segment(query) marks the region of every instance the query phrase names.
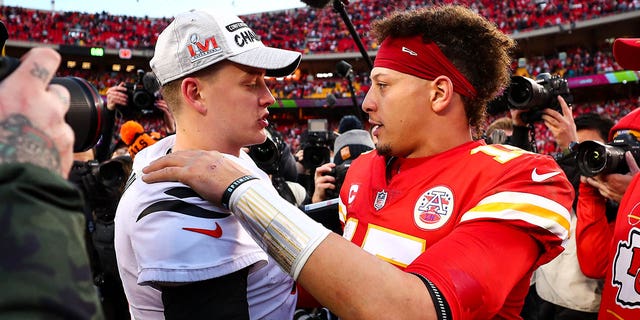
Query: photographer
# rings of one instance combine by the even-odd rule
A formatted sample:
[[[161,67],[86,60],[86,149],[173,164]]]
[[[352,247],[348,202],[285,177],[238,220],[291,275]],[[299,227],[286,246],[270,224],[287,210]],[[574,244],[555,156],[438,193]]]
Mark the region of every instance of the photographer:
[[[115,119],[115,123],[112,134],[114,140],[106,140],[110,141],[109,156],[113,152],[114,147],[120,139],[120,129],[125,122],[129,120],[134,120],[140,123],[146,132],[157,132],[163,137],[175,133],[176,128],[174,118],[166,102],[158,93],[158,88],[153,88],[154,79],[150,79],[152,76],[148,73],[141,75],[139,71],[138,80],[134,83],[121,83],[107,90],[106,99],[107,101],[106,106]],[[103,160],[110,158],[106,157],[99,153],[97,158]],[[142,80],[145,76],[145,84],[142,84]],[[140,97],[137,100],[133,97]]]
[[[309,196],[303,186],[296,182],[297,176],[296,162],[289,146],[284,140],[281,134],[270,124],[266,129],[267,139],[262,144],[250,146],[247,152],[259,168],[269,175],[275,188],[282,197],[296,206],[301,207],[310,202]]]
[[[624,306],[640,302],[640,296],[634,288],[637,281],[635,276],[630,277],[623,273],[614,274],[622,269],[635,274],[633,262],[629,255],[629,250],[636,250],[640,246],[634,236],[638,231],[636,224],[638,194],[637,180],[639,153],[633,154],[627,150],[624,159],[626,169],[624,173],[610,172],[604,172],[591,177],[581,177],[580,192],[577,211],[578,219],[576,234],[576,240],[578,244],[578,260],[583,271],[587,276],[597,279],[604,279],[605,286],[602,295],[602,300],[599,319],[610,318],[612,310],[626,319],[638,318],[640,313]],[[636,109],[618,122],[611,130],[610,137],[614,138],[626,134],[632,134],[636,140],[634,148],[640,147],[635,132],[640,129],[640,109]],[[612,221],[606,217],[606,199],[620,201],[617,219]],[[636,202],[625,201],[625,197],[633,197],[635,194]]]
[[[50,83],[60,63],[61,56],[50,48],[33,48],[22,57],[20,65],[0,83],[0,191],[0,201],[3,231],[2,238],[4,259],[0,267],[0,278],[3,288],[0,293],[0,318],[33,319],[105,319],[92,282],[84,238],[84,219],[81,213],[83,203],[79,192],[65,179],[72,164],[73,130],[65,121],[64,116],[70,108],[70,93],[64,86]]]
[[[308,194],[313,195],[315,186],[314,180],[316,169],[325,164],[331,161],[332,148],[335,138],[335,132],[329,131],[327,119],[309,119],[307,129],[301,134],[301,143],[298,150],[295,155],[298,175],[297,181],[304,186]]]
[[[315,189],[312,196],[312,203],[316,203],[322,201],[338,197],[341,186],[347,171],[353,160],[358,157],[361,153],[366,152],[375,148],[373,141],[369,132],[365,130],[361,121],[355,115],[344,115],[340,121],[338,128],[338,135],[334,142],[333,148],[334,152],[333,162],[324,164],[315,169],[314,180]]]
[[[94,158],[94,149],[74,154],[74,162],[68,178],[81,192],[84,199],[84,212],[87,223],[85,238],[90,259],[94,283],[99,291],[106,320],[116,320],[130,317],[126,298],[118,272],[114,247],[114,221],[115,211],[131,169],[132,161],[130,156],[119,156],[101,163]]]
[[[616,168],[612,170],[604,170],[594,177],[586,178],[582,176],[580,187],[581,196],[578,208],[578,219],[577,241],[580,245],[579,260],[583,271],[590,276],[605,279],[598,319],[640,319],[640,311],[637,307],[640,303],[640,295],[638,291],[638,277],[637,252],[640,248],[638,221],[638,208],[640,201],[639,149],[640,109],[636,109],[621,119],[612,129],[609,136],[610,144],[608,151],[616,151],[617,155]],[[619,38],[614,41],[613,52],[616,62],[624,68],[631,70],[640,70],[640,38]],[[623,194],[613,229],[603,214],[606,197],[617,199]],[[588,242],[595,246],[588,249]],[[619,156],[623,151],[624,159]],[[613,155],[606,151],[606,155]],[[587,172],[589,176],[594,172]]]

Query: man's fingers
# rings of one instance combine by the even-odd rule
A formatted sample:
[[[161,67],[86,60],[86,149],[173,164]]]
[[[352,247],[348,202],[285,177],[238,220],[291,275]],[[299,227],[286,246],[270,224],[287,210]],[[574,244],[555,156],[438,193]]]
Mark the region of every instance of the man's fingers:
[[[163,167],[155,170],[146,172],[143,170],[144,175],[142,176],[142,180],[147,183],[151,183],[163,181],[167,181],[180,182],[179,175],[180,177],[180,168],[176,167]],[[146,169],[150,167],[146,167]]]
[[[53,78],[61,60],[61,55],[54,50],[49,48],[34,48],[24,55],[19,66],[9,77],[6,82],[10,84],[13,83],[32,83],[37,90],[39,85],[42,88],[46,88],[51,80]]]
[[[153,161],[147,166],[142,169],[143,173],[147,174],[156,171],[161,170],[168,167],[174,167],[183,165],[184,161],[183,158],[178,155],[174,154],[170,154]]]
[[[55,106],[62,106],[61,112],[63,116],[67,113],[70,107],[70,94],[67,88],[61,85],[56,84],[52,84],[47,87],[47,91],[53,94],[62,104],[51,104]]]

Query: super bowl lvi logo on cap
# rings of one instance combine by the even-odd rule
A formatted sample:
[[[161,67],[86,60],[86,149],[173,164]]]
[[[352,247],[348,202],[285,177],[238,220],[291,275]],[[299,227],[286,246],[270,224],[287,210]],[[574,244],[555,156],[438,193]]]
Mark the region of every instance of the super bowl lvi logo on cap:
[[[187,47],[189,53],[191,57],[192,62],[196,61],[210,55],[216,54],[222,54],[222,49],[218,45],[215,37],[211,37],[207,38],[202,42],[200,42],[200,36],[197,34],[193,34],[189,37],[190,39],[190,43]]]

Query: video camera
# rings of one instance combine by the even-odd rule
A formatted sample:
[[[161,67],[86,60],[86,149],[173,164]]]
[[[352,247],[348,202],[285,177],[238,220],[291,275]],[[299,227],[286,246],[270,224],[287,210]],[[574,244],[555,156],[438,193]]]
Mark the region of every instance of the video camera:
[[[567,80],[557,75],[552,75],[548,73],[540,73],[535,80],[530,78],[521,76],[512,76],[510,86],[505,90],[503,95],[492,102],[487,110],[491,114],[495,114],[508,110],[506,109],[530,110],[521,114],[522,120],[526,123],[534,123],[542,120],[542,110],[549,108],[562,113],[560,104],[557,99],[558,94],[568,103],[573,103],[573,98],[570,93]]]
[[[84,79],[77,77],[55,77],[51,80],[51,84],[59,84],[66,88],[70,94],[70,108],[65,116],[65,120],[73,130],[75,135],[74,152],[80,152],[88,150],[96,145],[105,129],[109,125],[105,119],[106,115],[106,110],[103,100],[94,86]],[[0,81],[2,81],[14,71],[20,65],[20,60],[12,57],[4,56],[0,58]]]
[[[307,169],[314,169],[326,163],[330,162],[330,154],[331,150],[330,147],[333,143],[332,141],[333,136],[328,130],[328,123],[327,119],[308,119],[308,132],[306,141],[304,142],[303,151],[303,157],[302,164]]]
[[[127,90],[126,93],[128,98],[126,108],[119,108],[120,111],[124,113],[126,117],[130,117],[144,115],[149,115],[162,112],[157,108],[155,106],[155,101],[158,99],[160,87],[159,81],[153,72],[146,72],[140,68],[136,73],[137,75],[135,83],[126,83],[125,86]]]
[[[624,155],[626,151],[630,151],[636,162],[640,162],[640,143],[634,135],[626,133],[617,136],[611,143],[603,144],[597,141],[584,141],[577,145],[577,154],[576,159],[580,173],[584,176],[591,177],[600,174],[618,173],[623,174],[630,172]]]

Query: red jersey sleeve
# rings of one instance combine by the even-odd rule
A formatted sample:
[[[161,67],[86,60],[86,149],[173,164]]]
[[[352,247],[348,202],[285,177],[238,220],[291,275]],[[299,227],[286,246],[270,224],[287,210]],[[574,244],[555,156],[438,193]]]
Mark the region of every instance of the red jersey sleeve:
[[[405,270],[420,274],[434,283],[445,297],[451,309],[453,319],[491,319],[500,311],[500,315],[509,318],[518,318],[523,302],[515,297],[525,295],[529,286],[529,282],[522,282],[523,277],[530,278],[534,265],[540,254],[540,248],[535,240],[522,229],[498,222],[483,221],[462,225],[454,230],[451,234],[434,245]],[[523,293],[513,295],[515,290]]]
[[[607,222],[605,200],[596,189],[585,183],[581,183],[579,187],[579,194],[577,206],[576,244],[577,248],[577,255],[581,270],[587,276],[593,278],[604,278],[607,269],[609,252],[602,248],[609,248],[613,237],[613,225]]]

